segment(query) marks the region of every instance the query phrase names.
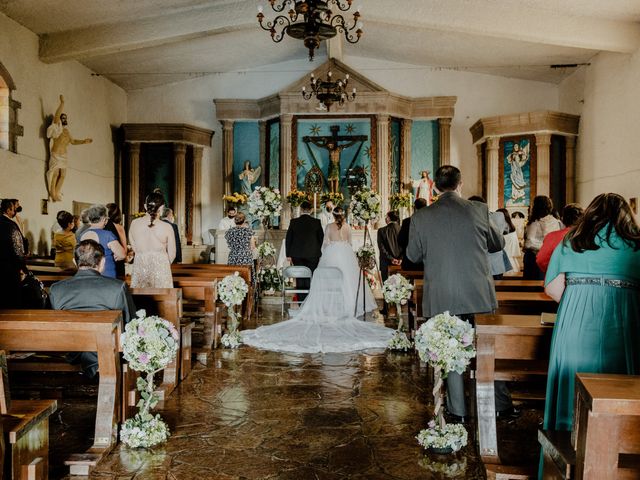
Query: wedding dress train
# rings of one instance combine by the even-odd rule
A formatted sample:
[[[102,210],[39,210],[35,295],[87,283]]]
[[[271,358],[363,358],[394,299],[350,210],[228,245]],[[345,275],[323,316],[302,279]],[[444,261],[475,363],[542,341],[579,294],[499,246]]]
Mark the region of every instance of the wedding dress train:
[[[360,273],[356,257],[352,249],[350,229],[346,224],[339,228],[334,223],[327,226],[321,259],[312,279],[309,295],[293,319],[251,330],[241,331],[244,344],[267,350],[301,353],[315,353],[346,352],[374,348],[385,348],[394,331],[379,324],[358,319],[368,312],[376,310],[378,306],[366,281],[364,288],[365,299],[363,308],[362,285],[358,288]]]

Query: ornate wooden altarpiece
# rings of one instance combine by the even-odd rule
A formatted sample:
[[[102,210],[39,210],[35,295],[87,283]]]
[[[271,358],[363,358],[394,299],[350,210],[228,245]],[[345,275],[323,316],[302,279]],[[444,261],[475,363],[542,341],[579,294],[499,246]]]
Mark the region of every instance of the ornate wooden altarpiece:
[[[125,145],[121,177],[124,211],[128,214],[128,219],[135,213],[143,210],[144,198],[156,187],[160,187],[168,204],[174,211],[181,235],[188,245],[195,243],[201,244],[201,183],[202,179],[201,168],[204,147],[210,147],[214,132],[206,129],[184,124],[122,124],[122,138]],[[160,169],[165,173],[165,185],[154,184],[154,179]]]
[[[357,96],[355,102],[347,102],[341,109],[334,106],[334,110],[329,114],[317,111],[318,102],[313,99],[305,101],[301,94],[302,86],[308,86],[309,75],[304,76],[279,93],[260,99],[214,99],[216,115],[223,127],[223,189],[225,193],[233,193],[233,139],[234,121],[259,121],[263,132],[267,130],[264,125],[277,119],[280,126],[280,189],[283,196],[287,195],[298,183],[296,168],[297,128],[299,119],[318,118],[323,119],[369,118],[371,122],[370,154],[371,164],[371,186],[379,192],[383,199],[382,211],[389,210],[388,200],[391,186],[391,122],[393,118],[401,120],[401,134],[400,165],[402,181],[409,181],[411,169],[411,126],[413,120],[439,120],[439,165],[450,163],[450,128],[457,96],[410,98],[391,93],[339,61],[332,58],[313,71],[315,78],[324,78],[330,69],[337,79],[349,75],[349,85],[357,88]],[[284,209],[280,224],[286,228],[289,222],[289,209]],[[265,159],[261,157],[261,164],[265,164]]]

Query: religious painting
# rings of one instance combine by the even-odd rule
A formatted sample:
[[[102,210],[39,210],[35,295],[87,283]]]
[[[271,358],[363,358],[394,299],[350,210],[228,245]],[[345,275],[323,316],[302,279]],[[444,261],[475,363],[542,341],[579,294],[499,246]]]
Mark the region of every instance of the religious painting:
[[[535,142],[534,137],[529,136],[505,138],[501,140],[501,157],[499,173],[500,177],[500,192],[499,203],[501,207],[516,209],[529,206],[535,193]]]
[[[351,191],[356,187],[354,181],[372,187],[371,150],[371,118],[357,118],[298,119],[296,127],[296,151],[297,159],[295,167],[296,188],[303,190],[306,177],[313,167],[317,167],[321,172],[324,180],[323,191],[330,192],[339,192],[344,195],[345,203],[349,201]]]
[[[260,136],[259,125],[257,121],[234,122],[233,145],[233,191],[250,195],[255,187],[263,185],[263,174],[260,159]]]
[[[401,189],[401,141],[402,123],[401,119],[392,118],[390,124],[390,130],[389,145],[390,153],[389,157],[390,161],[390,166],[389,170],[390,174],[389,184],[390,190],[390,194],[400,193]]]
[[[425,183],[423,172],[428,172],[428,178],[432,180],[439,165],[439,126],[437,120],[413,120],[411,127],[411,165],[410,174],[414,197],[420,196],[427,198],[431,195],[425,194],[423,186]]]

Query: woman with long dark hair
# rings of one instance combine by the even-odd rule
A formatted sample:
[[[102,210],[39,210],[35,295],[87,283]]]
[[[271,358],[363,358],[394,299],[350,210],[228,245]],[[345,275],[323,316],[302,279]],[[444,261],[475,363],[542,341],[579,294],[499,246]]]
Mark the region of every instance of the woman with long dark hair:
[[[132,272],[131,288],[172,288],[173,284],[170,264],[176,256],[175,238],[172,227],[168,224],[160,220],[160,214],[164,204],[164,196],[157,191],[148,195],[145,200],[145,206],[146,214],[142,217],[133,220],[129,230],[129,239],[135,255]]]
[[[560,303],[552,340],[545,408],[544,429],[557,430],[571,430],[574,399],[574,379],[577,372],[597,373],[640,374],[640,230],[626,201],[618,193],[599,194],[585,210],[584,214],[553,253],[546,276],[546,292]]]
[[[505,246],[504,251],[506,252],[512,267],[511,272],[520,272],[520,266],[519,259],[522,255],[517,234],[516,228],[511,219],[511,217],[507,209],[501,208],[496,211],[503,214],[506,223],[508,227],[508,231],[502,233],[505,240]]]
[[[126,235],[124,227],[122,224],[122,214],[118,205],[114,203],[108,203],[106,206],[108,214],[108,221],[104,229],[113,233],[126,251],[127,249]],[[116,261],[116,273],[119,278],[124,278],[125,272],[125,259]]]
[[[523,279],[540,280],[544,279],[544,275],[536,263],[536,256],[542,245],[544,237],[549,233],[562,229],[564,225],[553,214],[553,204],[551,199],[543,195],[535,197],[531,207],[529,217],[525,231],[525,236],[523,260]]]

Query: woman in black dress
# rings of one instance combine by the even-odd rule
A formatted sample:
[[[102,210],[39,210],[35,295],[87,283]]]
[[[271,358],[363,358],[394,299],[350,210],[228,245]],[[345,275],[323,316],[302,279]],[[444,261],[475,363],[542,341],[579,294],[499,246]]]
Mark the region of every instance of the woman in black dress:
[[[247,265],[251,267],[251,274],[252,284],[255,280],[255,274],[253,252],[256,247],[255,239],[253,230],[247,224],[245,215],[241,212],[234,217],[235,225],[226,232],[225,237],[229,250],[228,265]]]

